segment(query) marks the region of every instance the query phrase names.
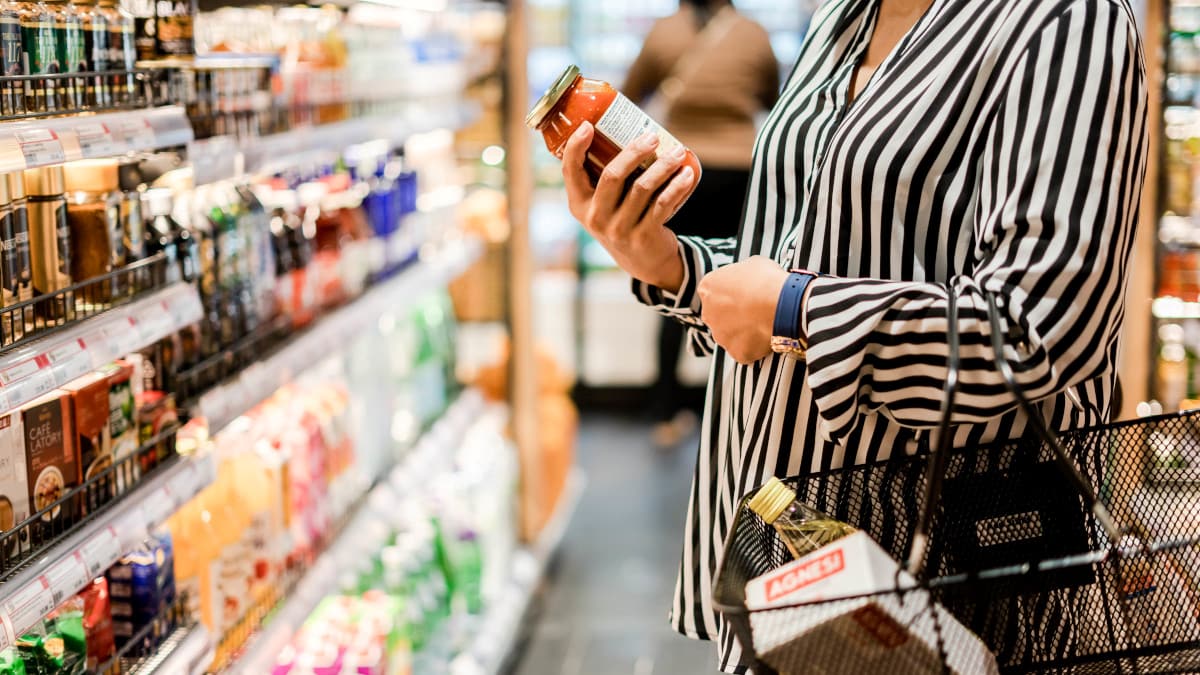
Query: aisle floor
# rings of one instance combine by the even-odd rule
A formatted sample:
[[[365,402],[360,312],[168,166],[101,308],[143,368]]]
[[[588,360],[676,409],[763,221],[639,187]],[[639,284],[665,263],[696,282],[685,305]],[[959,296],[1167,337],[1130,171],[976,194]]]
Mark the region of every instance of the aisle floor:
[[[528,643],[514,671],[515,675],[689,675],[717,672],[713,645],[689,640],[672,631],[665,620],[673,592],[680,552],[680,542],[698,439],[694,435],[669,452],[655,449],[650,440],[650,425],[619,417],[585,415],[580,432],[578,459],[588,476],[588,486],[564,539]]]

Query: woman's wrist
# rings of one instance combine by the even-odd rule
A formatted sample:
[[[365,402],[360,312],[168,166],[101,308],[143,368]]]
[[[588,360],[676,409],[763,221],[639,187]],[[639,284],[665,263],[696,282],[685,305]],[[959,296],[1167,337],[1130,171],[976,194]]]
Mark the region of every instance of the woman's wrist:
[[[685,269],[682,252],[677,238],[671,233],[670,253],[663,256],[661,260],[635,275],[638,279],[671,295],[677,295],[682,289],[685,277]]]

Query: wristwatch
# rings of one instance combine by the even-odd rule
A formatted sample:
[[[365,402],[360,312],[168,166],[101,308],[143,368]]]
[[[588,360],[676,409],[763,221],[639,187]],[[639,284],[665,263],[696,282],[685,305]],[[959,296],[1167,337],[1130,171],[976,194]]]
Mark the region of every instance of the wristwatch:
[[[777,305],[772,334],[771,345],[773,352],[800,360],[805,360],[808,346],[806,340],[801,337],[800,320],[804,296],[808,286],[817,275],[801,270],[791,273],[781,290]]]

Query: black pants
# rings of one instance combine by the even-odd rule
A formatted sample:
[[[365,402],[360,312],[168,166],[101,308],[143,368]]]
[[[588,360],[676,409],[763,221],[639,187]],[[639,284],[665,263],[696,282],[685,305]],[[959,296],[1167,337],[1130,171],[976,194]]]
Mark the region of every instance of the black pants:
[[[749,170],[741,170],[704,168],[697,189],[668,225],[676,234],[706,238],[724,238],[737,236],[741,223],[742,212],[748,189]],[[658,350],[658,373],[653,392],[654,414],[658,421],[667,421],[685,407],[684,389],[678,379],[677,372],[685,332],[681,323],[665,317],[660,330]]]

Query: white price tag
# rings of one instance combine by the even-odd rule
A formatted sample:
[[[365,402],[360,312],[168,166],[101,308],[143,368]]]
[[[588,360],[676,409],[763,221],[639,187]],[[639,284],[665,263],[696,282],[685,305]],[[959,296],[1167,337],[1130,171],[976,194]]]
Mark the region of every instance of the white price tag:
[[[103,329],[97,329],[87,334],[81,339],[92,363],[93,367],[97,367],[111,360],[114,356],[112,353],[113,348],[110,344],[109,338]]]
[[[55,382],[60,386],[70,381],[83,376],[90,372],[92,367],[91,358],[81,340],[75,340],[54,348],[47,353],[50,362],[55,371]]]
[[[82,554],[89,575],[92,579],[103,574],[105,570],[118,560],[122,553],[120,539],[114,527],[110,525],[90,539],[82,548]]]
[[[41,366],[38,362],[37,358],[31,358],[0,370],[0,384],[8,386],[18,381],[32,377],[40,370]]]
[[[14,132],[27,167],[30,168],[63,163],[67,157],[60,141],[54,131],[47,129],[32,129]]]
[[[7,615],[0,614],[0,651],[8,649],[16,644],[16,635],[11,621]]]
[[[39,372],[28,378],[13,383],[5,387],[7,393],[11,402],[18,405],[35,399],[53,390],[58,385],[55,381],[55,375],[53,370],[48,369]]]
[[[16,592],[4,603],[3,610],[12,623],[14,633],[21,634],[34,626],[57,606],[54,601],[49,582],[45,575],[41,575]]]
[[[122,354],[127,354],[136,351],[146,344],[142,334],[142,329],[139,325],[139,321],[131,317],[126,317],[127,329],[116,332],[116,339],[119,349]]]
[[[97,122],[92,123],[81,123],[75,126],[76,136],[84,158],[104,158],[117,154],[112,133],[105,124]]]
[[[54,607],[58,607],[62,602],[82,589],[92,578],[89,574],[80,552],[76,551],[73,555],[58,561],[49,567],[44,576],[47,579]]]
[[[177,505],[175,498],[167,486],[163,486],[149,495],[142,504],[142,511],[147,525],[151,527],[162,523],[175,512]]]
[[[125,150],[140,150],[153,149],[156,144],[156,135],[154,129],[149,120],[142,118],[121,120],[115,125],[118,136],[126,146]]]

